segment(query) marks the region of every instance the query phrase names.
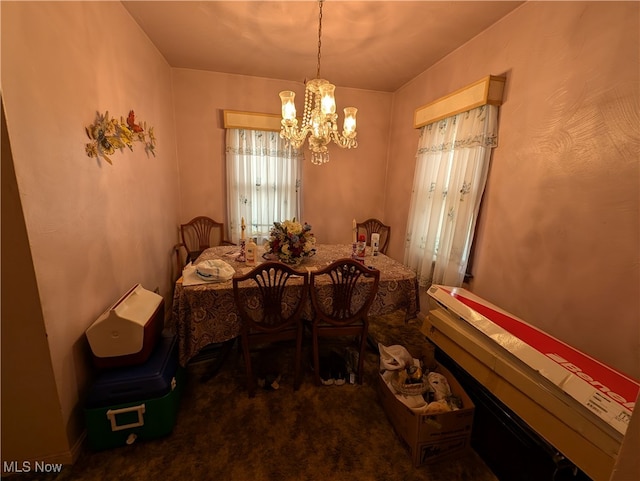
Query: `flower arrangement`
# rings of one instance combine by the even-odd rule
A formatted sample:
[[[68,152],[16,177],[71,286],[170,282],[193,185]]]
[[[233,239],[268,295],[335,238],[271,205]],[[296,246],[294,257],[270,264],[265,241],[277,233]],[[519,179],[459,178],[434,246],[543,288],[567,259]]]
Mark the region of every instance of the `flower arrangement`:
[[[282,222],[275,222],[273,227],[270,232],[270,236],[265,245],[265,255],[276,255],[280,261],[290,264],[296,264],[302,261],[303,258],[311,256],[315,254],[315,246],[316,240],[314,235],[311,231],[311,226],[306,223],[302,224],[294,218],[291,220],[286,220]]]

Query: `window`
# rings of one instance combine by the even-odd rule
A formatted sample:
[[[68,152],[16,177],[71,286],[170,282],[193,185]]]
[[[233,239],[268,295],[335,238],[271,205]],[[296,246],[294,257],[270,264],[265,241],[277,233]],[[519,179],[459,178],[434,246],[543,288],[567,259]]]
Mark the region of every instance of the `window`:
[[[301,217],[300,185],[302,153],[291,147],[279,136],[279,132],[241,129],[227,129],[226,138],[226,156],[229,227],[231,240],[237,243],[241,236],[241,219],[244,218],[246,226],[245,237],[256,237],[260,244],[268,235],[274,222]]]
[[[497,145],[497,106],[485,105],[469,111],[452,116],[425,126],[421,128],[407,230],[404,263],[416,271],[420,286],[427,286],[433,283],[451,286],[461,286],[464,279],[480,204],[486,181],[492,148]]]

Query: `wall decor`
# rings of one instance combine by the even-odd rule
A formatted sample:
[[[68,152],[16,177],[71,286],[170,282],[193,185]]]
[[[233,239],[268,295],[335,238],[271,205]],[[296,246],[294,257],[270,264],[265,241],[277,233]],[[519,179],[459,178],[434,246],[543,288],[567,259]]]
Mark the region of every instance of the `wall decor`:
[[[85,151],[90,158],[94,157],[98,159],[102,158],[110,164],[112,164],[111,160],[108,156],[113,154],[117,149],[121,151],[126,147],[133,151],[134,142],[140,142],[144,144],[145,151],[149,156],[150,152],[155,158],[155,136],[152,126],[147,129],[146,122],[136,123],[135,114],[132,109],[125,120],[122,116],[118,119],[109,117],[109,113],[107,110],[103,115],[96,111],[96,117],[94,123],[85,129],[88,136],[92,141],[85,146]]]

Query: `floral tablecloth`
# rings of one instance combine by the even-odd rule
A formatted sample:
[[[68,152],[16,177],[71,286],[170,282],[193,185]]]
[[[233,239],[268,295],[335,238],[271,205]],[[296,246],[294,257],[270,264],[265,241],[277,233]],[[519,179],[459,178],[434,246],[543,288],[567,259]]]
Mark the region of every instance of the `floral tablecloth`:
[[[184,366],[203,348],[209,344],[225,342],[239,336],[241,328],[241,320],[235,305],[232,281],[216,282],[207,282],[198,278],[191,267],[183,272],[183,276],[176,282],[172,310],[172,328],[177,334],[179,346],[180,364]],[[366,255],[365,265],[377,268],[381,273],[378,292],[370,310],[370,315],[382,315],[401,309],[405,311],[405,319],[415,318],[419,310],[419,292],[415,273],[401,263],[381,254],[377,256]],[[317,245],[316,255],[307,258],[296,268],[303,272],[321,268],[340,258],[350,257],[352,245]],[[244,263],[236,262],[235,257],[239,251],[239,247],[229,246],[221,246],[206,249],[194,264],[206,260],[221,259],[233,267],[237,273],[243,274],[252,269]],[[305,307],[307,316],[311,316],[311,308],[309,304]],[[259,247],[259,256],[264,251]]]

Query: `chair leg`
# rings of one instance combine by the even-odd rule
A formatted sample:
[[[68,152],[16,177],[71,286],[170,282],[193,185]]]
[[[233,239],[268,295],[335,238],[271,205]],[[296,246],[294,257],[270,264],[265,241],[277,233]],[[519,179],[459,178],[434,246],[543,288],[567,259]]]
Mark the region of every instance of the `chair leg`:
[[[372,335],[371,334],[367,334],[367,344],[371,349],[374,353],[379,353],[379,348],[376,341]],[[406,325],[406,320],[405,323]]]
[[[297,391],[301,384],[301,373],[302,351],[303,325],[300,325],[297,330],[296,343],[296,350],[294,362],[295,363],[294,370],[294,390]]]
[[[243,354],[245,363],[247,382],[247,388],[249,397],[251,398],[255,396],[255,381],[253,377],[251,362],[251,358],[250,354],[249,343],[245,336],[242,336],[242,340]]]
[[[318,335],[318,331],[315,325],[313,329],[312,340],[313,363],[314,371],[314,381],[317,387],[321,385],[320,378],[319,353]]]
[[[358,360],[357,382],[361,385],[363,382],[363,377],[364,357],[367,344],[368,334],[366,326],[360,337],[359,359]]]

